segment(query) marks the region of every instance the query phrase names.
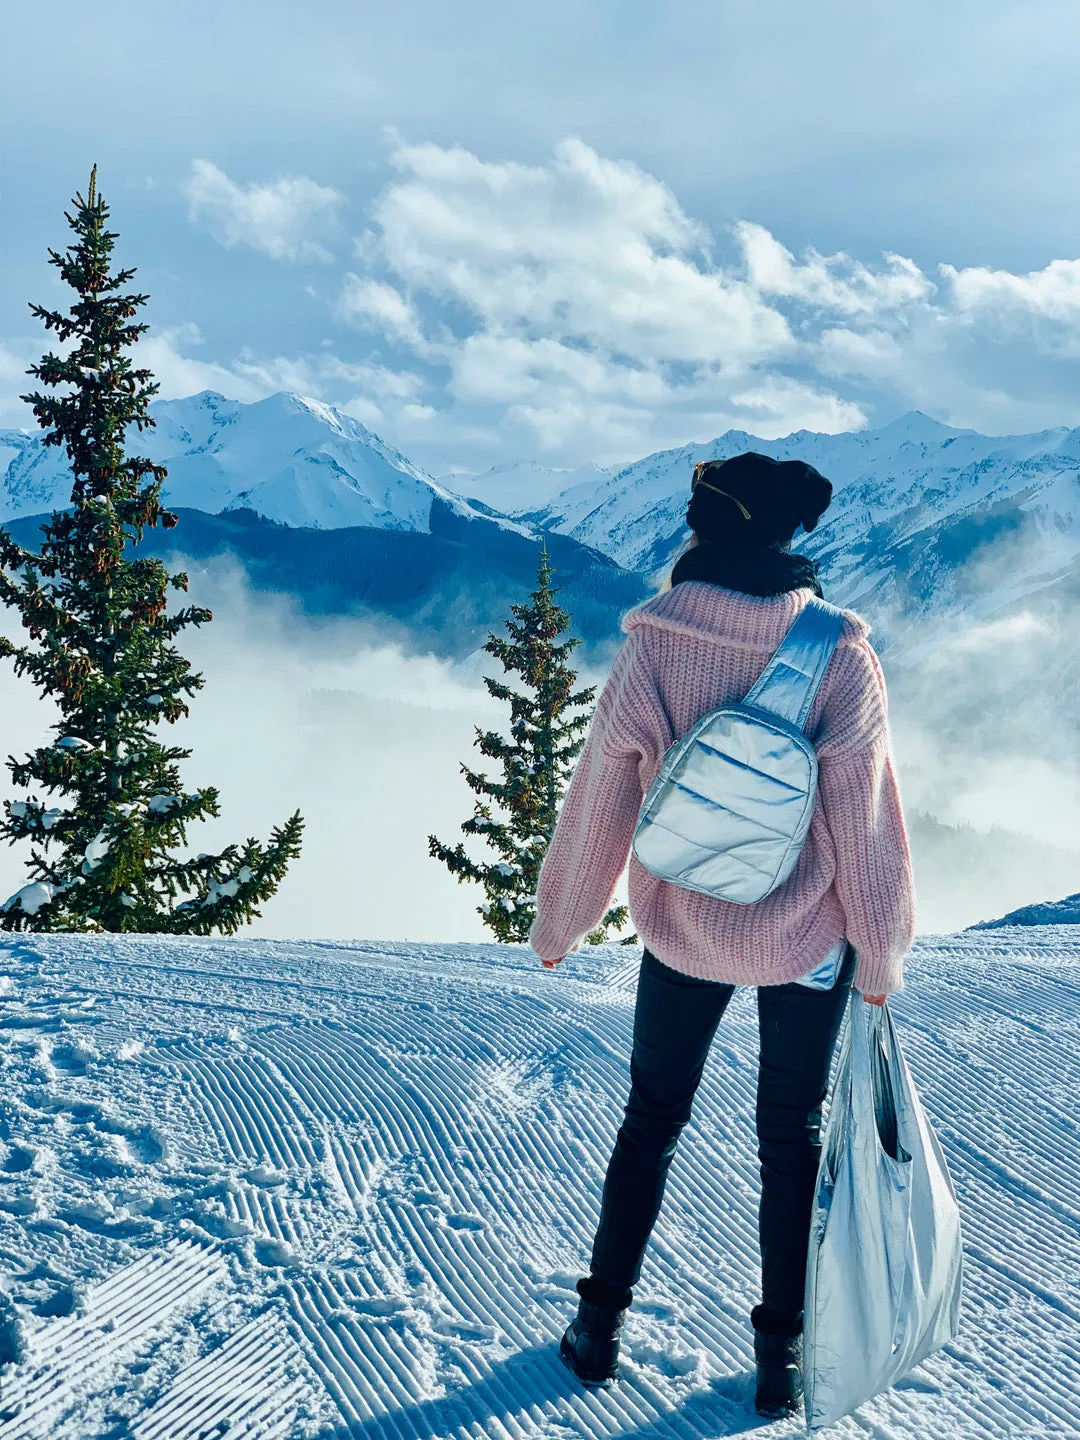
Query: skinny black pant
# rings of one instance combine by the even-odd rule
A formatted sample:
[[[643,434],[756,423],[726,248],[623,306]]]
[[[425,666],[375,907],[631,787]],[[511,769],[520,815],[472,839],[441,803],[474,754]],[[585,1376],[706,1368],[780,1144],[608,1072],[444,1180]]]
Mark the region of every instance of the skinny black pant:
[[[731,985],[689,977],[667,966],[646,949],[642,961],[635,1008],[630,1094],[607,1172],[591,1262],[592,1274],[621,1291],[637,1283],[646,1247],[661,1206],[667,1175],[681,1133],[688,1120],[713,1037],[735,989]],[[796,983],[758,988],[760,1049],[756,1117],[762,1185],[759,1226],[762,1266],[762,1306],[801,1321],[811,1212],[821,1143],[821,1118],[832,1056],[850,992],[856,957],[850,945],[836,985],[829,991],[816,991]]]

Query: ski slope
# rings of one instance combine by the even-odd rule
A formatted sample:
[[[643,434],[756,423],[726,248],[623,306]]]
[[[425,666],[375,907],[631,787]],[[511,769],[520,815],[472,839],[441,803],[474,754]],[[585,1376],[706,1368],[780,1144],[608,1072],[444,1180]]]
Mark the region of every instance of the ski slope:
[[[622,1436],[658,1440],[801,1433],[799,1421],[765,1426],[751,1411],[749,1307],[756,1297],[756,1174],[751,1126],[756,1044],[753,994],[740,991],[718,1035],[627,1327],[625,1379],[615,1392],[585,1394],[555,1355],[595,1223],[603,1172],[625,1097],[637,954],[614,945],[590,950],[547,973],[523,947],[10,936],[0,943],[0,1389],[0,1439],[360,1436],[365,1440],[565,1440]],[[1064,927],[987,931],[920,942],[895,1009],[910,1062],[947,1152],[966,1215],[968,1299],[959,1341],[829,1434],[887,1440],[1080,1435],[1080,934]]]

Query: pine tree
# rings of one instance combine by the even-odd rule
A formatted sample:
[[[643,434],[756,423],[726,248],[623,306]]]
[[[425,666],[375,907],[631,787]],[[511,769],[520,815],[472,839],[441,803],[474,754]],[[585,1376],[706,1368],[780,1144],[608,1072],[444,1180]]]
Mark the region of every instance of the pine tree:
[[[559,806],[576,759],[583,747],[596,687],[574,689],[577,677],[566,661],[580,642],[573,636],[556,643],[569,629],[570,615],[556,604],[547,549],[541,552],[536,586],[527,605],[512,605],[504,637],[490,635],[483,649],[501,662],[504,672],[521,676],[527,689],[523,692],[491,677],[484,680],[491,696],[510,705],[510,738],[477,728],[475,743],[483,755],[502,766],[501,781],[462,765],[461,772],[477,797],[473,814],[460,828],[467,836],[480,836],[500,858],[491,862],[472,860],[461,842],[452,847],[429,835],[429,854],[443,863],[460,881],[482,883],[487,898],[477,911],[501,942],[526,941],[535,916],[535,896],[540,869],[555,827]],[[619,929],[627,920],[626,907],[612,907],[588,940],[599,944],[611,928]]]
[[[159,499],[166,470],[145,458],[125,455],[126,431],[154,426],[147,407],[158,386],[125,353],[148,327],[133,320],[147,296],[124,292],[135,271],[109,272],[116,235],[105,228],[109,210],[97,193],[95,166],[86,198],[78,194],[67,220],[76,239],[63,254],[50,250],[50,259],[77,296],[67,314],[32,305],[31,310],[58,339],[62,354],[49,353],[29,371],[45,389],[25,396],[43,430],[45,445],[65,447],[74,477],[70,509],[51,515],[38,553],[22,548],[0,529],[0,602],[16,611],[31,643],[20,646],[0,636],[0,651],[59,711],[54,740],[20,760],[7,759],[14,784],[27,798],[5,802],[0,839],[30,842],[29,882],[0,908],[3,929],[234,933],[274,893],[299,848],[304,822],[296,812],[264,845],[254,840],[190,859],[174,858],[172,851],[187,844],[187,827],[220,812],[215,788],[184,793],[178,766],[191,752],[161,743],[155,731],[188,715],[187,701],[204,683],[171,642],[186,628],[210,622],[211,612],[193,605],[169,612],[168,590],[187,591],[187,576],[169,573],[158,559],[127,554],[148,527],[177,525]]]

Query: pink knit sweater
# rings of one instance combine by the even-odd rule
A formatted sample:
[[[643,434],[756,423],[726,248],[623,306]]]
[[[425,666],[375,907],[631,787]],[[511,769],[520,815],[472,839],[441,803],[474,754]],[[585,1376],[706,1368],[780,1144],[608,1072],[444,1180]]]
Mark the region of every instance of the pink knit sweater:
[[[782,984],[800,977],[822,960],[842,936],[857,950],[856,986],[866,994],[901,990],[903,959],[913,939],[914,894],[908,845],[890,748],[884,679],[864,622],[850,612],[806,726],[819,756],[819,791],[809,834],[795,871],[786,883],[756,905],[740,906],[660,881],[629,856],[629,904],[634,925],[645,944],[664,964],[689,975],[741,985]],[[605,913],[627,860],[639,807],[667,748],[706,712],[744,697],[812,592],[805,589],[765,599],[692,580],[680,584],[629,612],[622,624],[628,634],[605,685],[540,875],[531,944],[542,960],[558,959],[572,950]]]

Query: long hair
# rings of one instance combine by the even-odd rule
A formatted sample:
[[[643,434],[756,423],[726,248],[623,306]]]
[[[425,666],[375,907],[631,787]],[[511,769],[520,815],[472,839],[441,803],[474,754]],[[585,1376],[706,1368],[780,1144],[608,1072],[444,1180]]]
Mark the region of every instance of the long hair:
[[[672,577],[675,565],[682,556],[700,544],[698,533],[692,530],[690,539],[688,543],[675,559],[673,563],[657,593],[665,593],[672,588]]]

